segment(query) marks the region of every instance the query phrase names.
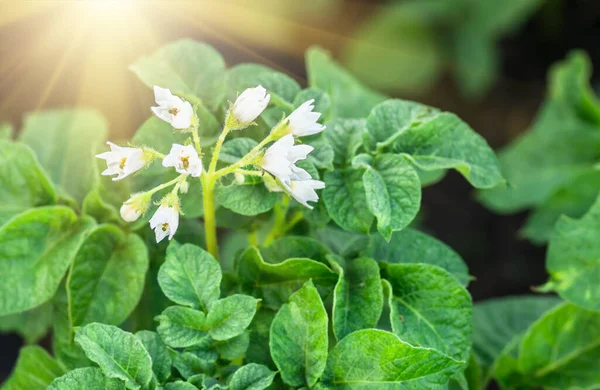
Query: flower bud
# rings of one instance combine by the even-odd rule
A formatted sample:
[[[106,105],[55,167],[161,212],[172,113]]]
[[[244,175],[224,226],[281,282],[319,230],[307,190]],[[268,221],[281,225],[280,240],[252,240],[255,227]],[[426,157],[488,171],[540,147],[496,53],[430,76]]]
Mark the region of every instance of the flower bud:
[[[127,222],[132,222],[136,221],[141,215],[143,213],[134,206],[134,205],[126,203],[125,203],[121,206],[120,210],[120,214],[123,220]]]
[[[189,188],[189,183],[186,181],[184,181],[180,184],[179,191],[182,194],[186,194],[188,192]]]
[[[133,222],[137,220],[148,208],[150,204],[152,195],[148,193],[140,193],[133,196],[122,205],[120,209],[120,214],[123,220],[127,222]]]
[[[242,184],[245,182],[245,176],[242,174],[236,171],[234,175],[236,183],[241,185]]]
[[[267,106],[270,100],[270,95],[266,93],[267,91],[260,85],[254,88],[248,88],[237,98],[231,109],[231,114],[236,123],[234,127],[239,129],[245,127],[255,120],[264,110]]]

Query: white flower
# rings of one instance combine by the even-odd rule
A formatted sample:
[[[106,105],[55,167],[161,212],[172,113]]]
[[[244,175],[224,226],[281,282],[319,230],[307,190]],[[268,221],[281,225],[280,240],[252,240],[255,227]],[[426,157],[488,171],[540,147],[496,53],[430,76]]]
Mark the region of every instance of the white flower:
[[[111,147],[111,151],[96,155],[97,158],[106,160],[107,164],[107,169],[102,172],[102,175],[110,176],[111,175],[116,175],[118,176],[112,179],[113,181],[120,180],[141,169],[146,165],[147,160],[143,150],[138,148],[125,147],[121,147],[110,142],[106,142]]]
[[[314,99],[310,99],[301,105],[288,116],[288,131],[296,137],[307,136],[319,133],[325,129],[325,126],[320,124],[317,122],[321,115],[320,113],[311,111],[314,109]]]
[[[232,108],[232,113],[240,126],[244,126],[249,124],[255,120],[264,110],[267,106],[270,100],[270,95],[266,93],[267,91],[260,85],[254,88],[248,88],[237,98]]]
[[[133,222],[137,220],[141,215],[142,211],[138,209],[133,204],[127,203],[125,203],[121,206],[120,210],[120,214],[123,220],[127,222]]]
[[[155,100],[158,105],[157,107],[151,107],[152,110],[157,117],[171,124],[174,129],[186,129],[191,126],[194,113],[192,106],[190,103],[172,94],[169,89],[165,89],[154,85]]]
[[[309,179],[310,180],[298,180],[300,181],[293,180],[288,184],[284,182],[281,182],[286,192],[291,195],[294,199],[308,208],[311,209],[314,208],[306,202],[311,201],[317,202],[320,199],[314,189],[321,189],[325,188],[325,183],[321,181]]]
[[[195,148],[191,145],[186,146],[178,144],[173,144],[169,154],[163,159],[162,164],[165,167],[174,167],[178,173],[191,175],[194,177],[200,177],[202,170],[202,163]]]
[[[151,228],[155,230],[156,239],[157,243],[161,241],[168,236],[170,241],[178,228],[179,220],[179,211],[174,207],[163,203],[158,209],[149,222]]]
[[[310,174],[303,169],[299,168],[294,164],[298,161],[306,158],[309,153],[313,150],[313,147],[308,145],[294,145],[294,140],[293,135],[289,134],[281,138],[270,146],[263,157],[261,163],[261,167],[273,175],[282,182],[288,183],[292,180],[306,180],[311,178]]]

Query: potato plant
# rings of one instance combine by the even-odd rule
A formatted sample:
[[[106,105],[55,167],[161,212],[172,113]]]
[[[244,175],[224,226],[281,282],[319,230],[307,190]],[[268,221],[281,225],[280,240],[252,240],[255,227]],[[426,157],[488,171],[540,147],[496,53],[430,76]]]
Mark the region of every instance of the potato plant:
[[[487,206],[498,213],[511,213],[527,209],[533,210],[521,232],[522,236],[538,244],[546,243],[551,236],[555,223],[562,214],[578,218],[584,215],[597,198],[600,188],[600,102],[590,87],[591,65],[587,53],[575,50],[564,60],[554,65],[549,72],[549,85],[546,98],[529,130],[499,152],[500,163],[509,185],[499,186],[493,190],[480,192],[480,199]]]
[[[293,78],[259,64],[241,64],[228,68],[217,51],[202,43],[182,39],[132,63],[131,70],[155,95],[147,118],[130,141],[107,140],[107,123],[97,112],[79,109],[44,111],[28,114],[15,140],[8,125],[0,133],[0,225],[0,329],[20,333],[27,342],[4,389],[448,389],[480,389],[492,378],[506,388],[593,388],[600,383],[597,362],[600,355],[599,270],[600,202],[579,220],[560,218],[552,236],[547,260],[552,279],[543,289],[560,294],[502,299],[473,306],[467,286],[472,277],[460,256],[439,240],[410,226],[420,209],[422,187],[441,179],[447,170],[456,169],[475,189],[491,189],[505,184],[498,160],[486,141],[456,115],[411,101],[390,99],[361,85],[320,48],[311,48],[306,55],[308,86],[303,89]],[[50,332],[50,351],[35,344]],[[567,88],[578,88],[577,80],[564,81]]]

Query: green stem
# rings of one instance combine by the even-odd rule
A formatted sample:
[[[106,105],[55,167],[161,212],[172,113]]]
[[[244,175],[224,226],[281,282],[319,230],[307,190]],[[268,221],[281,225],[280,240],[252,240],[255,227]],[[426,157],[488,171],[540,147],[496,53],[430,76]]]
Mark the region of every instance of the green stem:
[[[219,259],[216,227],[215,208],[214,195],[215,179],[210,173],[202,176],[203,195],[204,217],[205,238],[208,252],[212,254],[215,259]]]
[[[283,234],[287,233],[290,230],[299,222],[304,218],[304,213],[301,211],[296,211],[290,218],[286,225],[284,227],[282,233]]]
[[[230,130],[229,129],[226,125],[223,129],[223,130],[219,137],[215,146],[209,167],[208,172],[208,174],[212,176],[215,172],[219,154],[222,146],[226,137]]]
[[[239,173],[244,175],[253,176],[262,176],[264,175],[262,171],[255,171],[249,170],[239,169],[234,172]]]
[[[270,231],[265,239],[263,243],[264,246],[268,246],[271,243],[277,238],[281,236],[285,228],[286,224],[286,215],[289,207],[290,201],[288,196],[284,195],[282,199],[281,203],[276,204],[274,210],[274,223]]]
[[[249,245],[254,246],[258,246],[258,239],[256,230],[251,230],[248,234],[248,239]]]
[[[250,164],[258,155],[261,151],[264,146],[273,140],[273,136],[270,135],[262,141],[243,157],[235,163],[231,165],[214,172],[215,177],[219,178],[235,171],[242,167]]]
[[[188,176],[183,174],[168,182],[162,184],[146,192],[152,194],[153,194],[163,189],[175,184],[179,183],[182,179],[182,177],[186,176]]]
[[[196,150],[199,156],[201,157],[201,150],[200,139],[198,133],[198,129],[199,128],[195,127],[192,132],[193,140],[195,147]]]

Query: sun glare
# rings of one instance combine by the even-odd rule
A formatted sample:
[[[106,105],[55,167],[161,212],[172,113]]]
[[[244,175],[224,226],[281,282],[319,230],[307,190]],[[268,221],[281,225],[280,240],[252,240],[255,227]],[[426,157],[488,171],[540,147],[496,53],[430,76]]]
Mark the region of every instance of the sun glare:
[[[127,68],[138,58],[150,53],[169,41],[186,37],[209,42],[218,48],[223,47],[243,59],[264,63],[276,69],[284,70],[263,56],[256,48],[263,47],[300,57],[308,44],[303,41],[296,47],[288,43],[301,39],[315,44],[317,35],[328,41],[335,38],[322,31],[292,20],[293,11],[283,13],[281,4],[273,0],[192,0],[161,1],[141,0],[84,0],[76,1],[56,0],[12,2],[0,0],[0,28],[19,39],[8,41],[6,47],[0,47],[0,53],[6,60],[0,69],[0,85],[4,86],[5,94],[0,102],[0,114],[12,121],[21,120],[10,113],[73,105],[96,108],[109,118],[113,133],[127,135],[140,125],[135,119],[145,113],[146,90]],[[26,78],[14,78],[20,74],[27,74]],[[265,5],[279,4],[276,8]]]

